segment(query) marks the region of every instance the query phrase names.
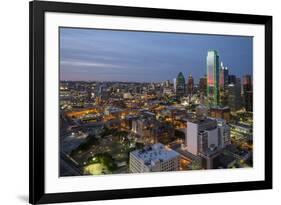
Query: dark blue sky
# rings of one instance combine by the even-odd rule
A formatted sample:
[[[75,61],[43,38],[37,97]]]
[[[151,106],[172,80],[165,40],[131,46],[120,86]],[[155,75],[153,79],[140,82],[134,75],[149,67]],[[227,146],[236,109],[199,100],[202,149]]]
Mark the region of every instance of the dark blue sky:
[[[252,74],[252,57],[253,53],[252,48],[252,37],[227,36],[217,35],[181,34],[169,33],[147,32],[115,31],[111,30],[81,29],[61,28],[60,33],[60,70],[61,80],[110,81],[130,81],[145,82],[171,80],[181,71],[186,78],[190,74],[194,76],[195,82],[206,73],[206,58],[208,49],[214,49],[218,51],[221,60],[228,68],[230,73],[240,77],[245,74]]]

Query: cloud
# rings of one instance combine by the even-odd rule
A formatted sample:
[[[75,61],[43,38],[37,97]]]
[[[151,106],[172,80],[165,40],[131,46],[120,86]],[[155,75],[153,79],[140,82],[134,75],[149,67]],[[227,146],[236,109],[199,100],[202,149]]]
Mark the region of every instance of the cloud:
[[[124,66],[114,64],[104,63],[93,62],[79,61],[63,60],[59,63],[61,63],[61,65],[66,66],[70,66],[87,67],[91,67],[95,68],[93,67],[102,68],[121,68]]]
[[[174,34],[151,32],[141,32],[121,31],[90,29],[78,29],[62,28],[60,34],[60,71],[62,79],[97,80],[122,80],[139,81],[148,80],[155,81],[171,79],[175,77],[181,70],[185,76],[192,74],[197,80],[206,73],[206,56],[208,48],[214,48],[218,50],[220,55],[220,59],[230,68],[232,74],[240,76],[245,73],[252,73],[252,39],[248,37],[225,36],[186,34]]]

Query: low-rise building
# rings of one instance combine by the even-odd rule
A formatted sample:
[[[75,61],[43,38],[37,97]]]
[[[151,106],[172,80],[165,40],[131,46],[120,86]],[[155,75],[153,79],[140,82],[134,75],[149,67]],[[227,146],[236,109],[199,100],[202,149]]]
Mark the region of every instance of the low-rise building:
[[[130,152],[130,172],[134,173],[153,172],[172,171],[176,171],[180,170],[180,154],[173,150],[168,148],[162,144],[161,143],[157,143],[157,144],[150,145],[145,147],[145,148],[137,150]]]
[[[248,135],[252,134],[252,126],[240,123],[236,123],[238,124],[230,124],[231,128],[236,131],[244,134],[248,134]]]
[[[215,106],[217,107],[211,107],[209,111],[209,115],[214,118],[220,118],[226,120],[228,123],[230,120],[230,108],[228,107],[221,107]]]

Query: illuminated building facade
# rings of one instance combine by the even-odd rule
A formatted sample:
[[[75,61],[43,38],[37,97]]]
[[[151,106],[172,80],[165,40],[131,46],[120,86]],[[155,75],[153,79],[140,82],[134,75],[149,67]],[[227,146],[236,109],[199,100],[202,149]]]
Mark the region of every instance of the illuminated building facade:
[[[252,112],[253,110],[253,95],[252,84],[252,80],[250,75],[247,75],[243,76],[243,94],[244,102],[244,106],[246,110],[247,111],[248,111]]]
[[[226,85],[227,87],[228,81],[228,77],[229,73],[228,68],[223,65],[223,62],[221,62],[220,69],[220,75],[219,84],[220,88],[224,89],[225,87]]]
[[[138,135],[143,138],[152,138],[152,129],[155,125],[156,121],[155,120],[151,118],[146,118],[142,117],[138,119],[137,119],[132,122],[132,132]]]
[[[219,103],[219,77],[220,73],[219,56],[216,50],[209,50],[207,56],[207,96],[210,104],[213,105],[218,105]]]
[[[230,120],[230,108],[228,107],[211,107],[209,111],[209,115],[213,118],[218,118],[226,120],[228,123]]]
[[[239,78],[235,78],[235,83],[232,83],[228,85],[228,106],[230,107],[231,111],[236,111],[240,109],[241,107],[241,103],[242,99],[241,98],[241,82]]]
[[[192,95],[194,92],[194,80],[192,76],[193,75],[189,75],[188,77],[187,84],[187,93],[188,95]]]
[[[176,82],[176,93],[177,97],[182,97],[184,96],[186,92],[185,85],[185,79],[183,74],[181,73],[183,72],[180,72],[177,77]]]
[[[219,88],[220,95],[219,97],[220,105],[223,106],[227,106],[228,102],[227,100],[228,96],[227,96],[228,94],[227,89],[228,83],[228,79],[229,73],[228,68],[223,65],[223,63],[222,61],[220,67],[220,71]]]
[[[199,83],[199,87],[200,93],[206,95],[207,94],[206,90],[207,92],[207,76],[205,75],[204,77],[200,78]]]

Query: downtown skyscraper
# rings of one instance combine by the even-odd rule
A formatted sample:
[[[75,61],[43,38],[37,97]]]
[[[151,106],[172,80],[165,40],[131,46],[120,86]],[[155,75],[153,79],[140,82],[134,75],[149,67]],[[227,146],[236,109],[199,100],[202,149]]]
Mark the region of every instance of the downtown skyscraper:
[[[229,73],[228,68],[223,65],[223,62],[221,62],[220,69],[220,83],[219,81],[220,88],[224,88],[225,87],[228,85],[228,77]]]
[[[193,75],[189,75],[187,79],[187,93],[190,97],[193,93],[194,91],[194,80],[192,76]]]
[[[229,74],[228,68],[223,65],[223,62],[221,62],[220,66],[219,89],[219,97],[220,97],[219,101],[221,106],[227,106],[228,102],[227,98],[228,98],[227,94],[228,94],[227,90]]]
[[[215,106],[219,105],[219,87],[220,75],[220,71],[219,56],[217,51],[215,50],[209,50],[207,54],[207,94],[208,100],[210,105],[214,105]]]
[[[182,97],[186,94],[185,83],[185,79],[183,74],[181,73],[183,72],[180,72],[177,77],[176,80],[176,96],[178,97]]]
[[[248,111],[253,111],[253,95],[252,80],[251,75],[244,75],[243,78],[243,92],[244,102],[244,106],[247,112]]]
[[[232,111],[236,111],[240,109],[241,109],[241,101],[242,103],[241,94],[241,79],[233,75],[233,80],[236,82],[228,84],[228,105]]]
[[[207,91],[207,75],[204,75],[204,77],[200,78],[199,83],[199,89],[202,94],[206,95]]]

